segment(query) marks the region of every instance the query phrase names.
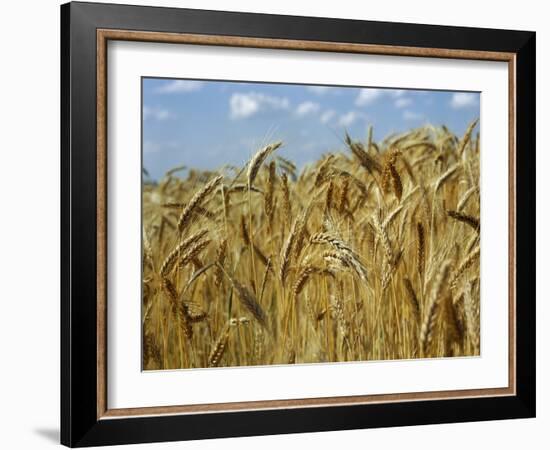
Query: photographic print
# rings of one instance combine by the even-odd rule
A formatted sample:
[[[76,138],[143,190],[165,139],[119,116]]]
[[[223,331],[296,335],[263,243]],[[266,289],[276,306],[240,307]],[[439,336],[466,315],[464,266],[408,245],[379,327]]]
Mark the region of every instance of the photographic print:
[[[535,200],[536,33],[527,31],[462,27],[76,2],[61,6],[61,123],[60,442],[74,447],[361,429],[536,417],[535,294]]]
[[[480,355],[480,126],[480,93],[469,92],[180,79],[142,78],[142,368],[152,370],[391,360],[469,356]]]

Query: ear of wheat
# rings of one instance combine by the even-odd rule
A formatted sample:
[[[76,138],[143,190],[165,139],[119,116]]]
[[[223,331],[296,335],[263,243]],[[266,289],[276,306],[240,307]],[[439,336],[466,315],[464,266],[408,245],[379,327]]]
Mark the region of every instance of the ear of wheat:
[[[441,294],[447,279],[450,263],[446,260],[440,268],[434,281],[428,303],[425,311],[420,334],[420,342],[423,352],[426,353],[432,342],[434,331],[437,310],[441,301]]]
[[[209,182],[200,190],[196,192],[187,205],[183,210],[178,220],[177,226],[181,234],[184,230],[188,226],[192,215],[194,211],[220,184],[223,178],[222,175],[214,178]]]
[[[265,160],[268,156],[282,145],[282,142],[276,142],[276,143],[268,145],[259,150],[255,154],[251,159],[248,165],[247,178],[249,189],[253,183],[257,175],[260,168]]]
[[[243,285],[238,281],[232,277],[227,274],[228,277],[236,291],[239,299],[241,303],[244,307],[263,327],[267,327],[267,316],[263,309],[254,297],[254,295]]]

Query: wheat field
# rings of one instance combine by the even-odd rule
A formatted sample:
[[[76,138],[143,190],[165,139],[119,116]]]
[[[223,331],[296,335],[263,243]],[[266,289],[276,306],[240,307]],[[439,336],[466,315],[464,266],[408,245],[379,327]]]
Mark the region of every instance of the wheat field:
[[[274,142],[259,149],[243,167],[225,166],[214,172],[172,169],[158,182],[143,183],[143,258],[142,305],[143,369],[148,370],[424,358],[480,355],[480,290],[479,267],[480,248],[479,135],[473,137],[474,121],[463,136],[456,136],[444,127],[424,126],[374,143],[372,129],[364,142],[343,135],[342,146],[301,169],[278,154],[284,143]]]

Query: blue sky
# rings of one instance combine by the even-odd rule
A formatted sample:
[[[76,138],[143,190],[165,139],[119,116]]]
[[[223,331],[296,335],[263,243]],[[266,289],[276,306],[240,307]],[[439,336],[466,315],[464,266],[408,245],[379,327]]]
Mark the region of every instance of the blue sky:
[[[404,131],[424,124],[445,125],[456,134],[461,135],[472,120],[479,117],[480,94],[464,92],[316,86],[283,84],[143,78],[143,164],[153,179],[159,179],[170,168],[182,165],[199,169],[214,169],[226,164],[243,165],[260,146],[276,140],[282,140],[284,145],[278,152],[301,166],[316,159],[325,152],[341,148],[345,130],[355,139],[366,139],[369,124],[374,126],[374,139],[378,141],[391,133]]]

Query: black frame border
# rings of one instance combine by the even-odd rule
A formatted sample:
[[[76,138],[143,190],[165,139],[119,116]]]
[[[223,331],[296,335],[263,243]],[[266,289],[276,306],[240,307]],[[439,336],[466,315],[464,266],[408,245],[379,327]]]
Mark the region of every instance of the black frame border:
[[[536,409],[535,316],[535,127],[536,93],[535,57],[536,35],[532,32],[258,14],[73,2],[61,6],[61,387],[61,444],[73,447],[321,431],[534,417]],[[515,53],[516,57],[516,316],[516,395],[509,396],[282,409],[107,419],[97,419],[97,309],[96,142],[96,29],[112,29],[268,38],[487,51]]]

